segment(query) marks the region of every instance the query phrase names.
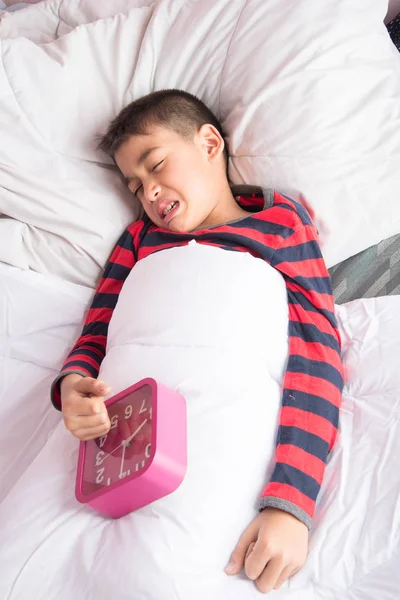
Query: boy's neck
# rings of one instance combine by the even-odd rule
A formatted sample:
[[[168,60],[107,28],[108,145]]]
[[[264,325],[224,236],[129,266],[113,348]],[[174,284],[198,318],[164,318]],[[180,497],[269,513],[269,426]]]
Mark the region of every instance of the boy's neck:
[[[251,213],[243,209],[237,202],[232,192],[228,182],[221,191],[219,195],[220,200],[214,209],[203,223],[196,228],[197,229],[224,224],[233,221],[238,220],[250,215]]]

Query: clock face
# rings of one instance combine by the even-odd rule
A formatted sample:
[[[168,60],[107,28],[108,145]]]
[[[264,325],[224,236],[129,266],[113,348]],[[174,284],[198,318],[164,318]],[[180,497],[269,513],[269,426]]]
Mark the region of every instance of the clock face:
[[[118,482],[126,477],[138,475],[151,462],[152,452],[151,444],[152,436],[152,390],[149,385],[145,385],[107,407],[108,412],[111,423],[111,428],[107,435],[87,442],[84,462],[82,486],[82,494],[88,495]]]

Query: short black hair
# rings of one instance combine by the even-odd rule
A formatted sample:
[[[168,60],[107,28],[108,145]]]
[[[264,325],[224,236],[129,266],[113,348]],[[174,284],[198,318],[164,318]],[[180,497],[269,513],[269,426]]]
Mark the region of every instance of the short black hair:
[[[177,89],[167,89],[153,92],[137,99],[126,106],[111,122],[106,133],[99,137],[98,148],[115,160],[115,154],[119,147],[132,135],[146,135],[152,125],[159,125],[167,127],[179,134],[186,139],[192,139],[203,124],[211,124],[217,129],[224,141],[224,155],[226,166],[228,168],[229,148],[220,122],[210,109],[197,97],[183,90]]]

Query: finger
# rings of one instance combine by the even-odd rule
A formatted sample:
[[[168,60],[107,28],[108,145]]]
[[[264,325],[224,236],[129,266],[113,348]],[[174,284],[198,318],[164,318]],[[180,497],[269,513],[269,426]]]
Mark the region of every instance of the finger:
[[[88,395],[101,396],[103,397],[108,394],[111,390],[110,386],[106,385],[103,381],[89,377],[84,377],[75,384],[75,390],[83,394]]]
[[[293,566],[289,565],[282,571],[273,589],[278,590],[283,584],[293,573]]]
[[[78,430],[87,429],[91,429],[95,427],[100,427],[103,425],[110,425],[110,424],[107,412],[98,415],[84,416],[76,416],[70,417],[65,419],[65,424],[66,428],[72,432]]]
[[[78,400],[77,407],[77,412],[79,416],[83,416],[96,415],[105,416],[108,414],[107,409],[104,402],[104,397],[94,396],[88,398],[82,398],[82,413],[80,409],[81,405]]]
[[[270,559],[267,565],[261,574],[257,579],[256,584],[259,589],[264,593],[268,593],[272,591],[281,574],[285,567],[285,564],[282,558],[275,557],[275,558]]]
[[[230,575],[239,573],[243,566],[244,565],[245,557],[249,547],[249,545],[257,539],[257,533],[258,529],[256,524],[250,524],[250,526],[245,530],[231,555],[229,562],[225,570],[226,573]]]
[[[63,412],[65,416],[71,418],[76,417],[91,416],[96,414],[104,416],[107,412],[103,397],[95,396],[87,397],[80,396],[78,391],[70,395],[63,403]]]
[[[102,436],[107,434],[109,430],[108,426],[102,425],[103,426],[87,429],[80,429],[76,431],[72,432],[74,436],[78,438],[82,441],[88,441]]]
[[[252,542],[249,546],[245,556],[245,559],[244,560],[246,561],[248,557],[251,553],[255,545],[255,542]]]
[[[258,538],[251,553],[250,554],[245,563],[245,572],[248,578],[254,580],[258,578],[262,573],[266,567],[267,563],[272,559],[272,554],[265,542]]]
[[[245,562],[245,572],[249,579],[256,580],[262,573],[268,562],[272,557],[271,551],[267,547],[265,543],[258,538],[251,552]]]

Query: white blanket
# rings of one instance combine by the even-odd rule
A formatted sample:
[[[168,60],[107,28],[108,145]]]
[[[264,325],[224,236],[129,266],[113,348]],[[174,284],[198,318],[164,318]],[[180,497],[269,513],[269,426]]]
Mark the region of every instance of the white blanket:
[[[76,336],[91,293],[85,288],[40,275],[0,265],[1,371],[0,418],[4,428],[0,441],[1,500],[0,505],[0,598],[6,600],[109,600],[253,600],[262,596],[245,576],[229,577],[222,571],[239,536],[256,512],[255,505],[273,464],[273,449],[280,398],[279,386],[285,363],[287,316],[283,283],[278,274],[257,258],[194,244],[158,253],[141,261],[128,278],[111,326],[108,353],[101,374],[116,390],[149,374],[182,391],[188,402],[189,466],[186,480],[175,493],[120,520],[108,521],[74,499],[74,482],[78,444],[49,403],[48,392],[51,381]],[[400,296],[353,302],[337,309],[343,341],[346,381],[338,441],[330,457],[310,537],[310,551],[306,566],[274,596],[280,600],[394,600],[400,594],[400,480],[396,464],[400,449],[400,413],[398,356],[400,351]],[[242,318],[234,325],[238,311]]]

